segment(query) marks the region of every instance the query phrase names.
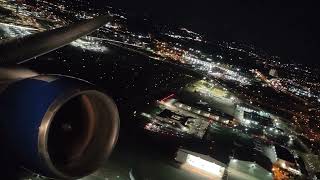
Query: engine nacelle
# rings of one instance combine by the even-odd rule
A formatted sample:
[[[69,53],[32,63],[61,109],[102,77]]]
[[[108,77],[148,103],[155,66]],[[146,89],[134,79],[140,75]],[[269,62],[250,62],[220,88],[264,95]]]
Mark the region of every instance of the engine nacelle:
[[[11,82],[2,89],[0,93],[0,129],[6,144],[10,150],[12,157],[16,157],[20,164],[26,168],[48,177],[67,179],[73,179],[82,177],[92,173],[99,168],[101,164],[108,158],[117,140],[120,123],[117,107],[111,98],[97,89],[94,85],[82,80],[70,77],[57,75],[40,75],[28,78]]]

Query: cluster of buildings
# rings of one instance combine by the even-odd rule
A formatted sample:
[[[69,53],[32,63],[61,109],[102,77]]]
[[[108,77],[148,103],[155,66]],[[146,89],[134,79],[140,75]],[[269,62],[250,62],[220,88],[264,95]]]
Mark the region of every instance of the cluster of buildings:
[[[315,175],[306,162],[307,160],[302,152],[309,152],[309,149],[301,141],[296,133],[279,117],[252,105],[244,102],[233,94],[226,88],[214,81],[204,79],[190,83],[177,94],[172,94],[158,101],[153,110],[141,114],[143,124],[146,131],[160,136],[181,139],[194,139],[194,141],[208,142],[210,147],[208,148],[208,144],[204,143],[203,147],[183,146],[177,151],[177,155],[175,159],[181,169],[203,175],[204,178],[215,179],[282,179],[303,178],[310,177]],[[296,146],[301,146],[298,151]]]

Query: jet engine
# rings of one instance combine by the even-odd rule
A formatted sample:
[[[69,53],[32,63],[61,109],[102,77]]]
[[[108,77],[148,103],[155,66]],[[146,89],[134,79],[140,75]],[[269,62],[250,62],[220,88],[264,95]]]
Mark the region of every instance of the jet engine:
[[[79,79],[71,77],[59,75],[37,75],[30,73],[30,77],[16,78],[12,79],[8,78],[4,81],[0,81],[0,121],[1,139],[9,150],[11,156],[17,160],[20,165],[30,170],[45,176],[62,179],[74,179],[83,177],[96,171],[100,166],[108,158],[116,143],[119,129],[119,117],[117,108],[112,99],[89,82]]]

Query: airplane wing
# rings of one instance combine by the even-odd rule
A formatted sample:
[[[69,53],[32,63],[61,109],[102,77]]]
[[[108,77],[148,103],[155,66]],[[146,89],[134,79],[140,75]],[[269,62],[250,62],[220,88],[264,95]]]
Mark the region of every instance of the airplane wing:
[[[100,16],[92,19],[85,20],[68,26],[46,31],[33,34],[23,37],[0,41],[0,65],[15,64],[19,64],[27,61],[35,57],[45,54],[68,44],[75,40],[96,30],[104,25],[111,20],[110,16]]]
[[[64,46],[73,41],[96,30],[111,20],[109,16],[100,16],[95,18],[83,21],[64,27],[37,33],[23,37],[0,41],[0,66],[0,90],[0,133],[1,137],[0,144],[0,159],[7,158],[16,165],[48,177],[63,179],[77,179],[92,173],[104,163],[112,151],[117,141],[120,124],[117,107],[113,100],[96,86],[84,80],[68,76],[39,74],[28,71],[11,68],[6,66],[21,63]]]

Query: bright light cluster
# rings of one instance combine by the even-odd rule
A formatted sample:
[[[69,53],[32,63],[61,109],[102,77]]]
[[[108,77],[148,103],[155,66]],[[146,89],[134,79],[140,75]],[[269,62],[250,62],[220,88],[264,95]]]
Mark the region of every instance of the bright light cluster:
[[[224,172],[224,168],[212,162],[207,161],[199,157],[189,154],[187,156],[186,163],[194,167],[205,171],[211,174],[217,175],[221,177],[223,177],[222,176]]]
[[[197,70],[204,72],[209,75],[213,76],[213,77],[231,81],[234,81],[239,83],[243,85],[250,85],[250,80],[247,78],[239,74],[239,72],[223,67],[220,63],[208,62],[197,58],[190,55],[183,55],[183,57],[186,63],[191,65]]]
[[[22,37],[33,33],[31,32],[36,30],[35,29],[29,28],[13,25],[2,23],[0,23],[0,28],[3,32],[4,36],[11,37],[11,38],[16,37]]]
[[[92,38],[84,37],[86,38],[82,38],[75,41],[71,43],[72,46],[77,47],[82,49],[91,51],[96,52],[107,52],[109,49],[106,47],[102,45],[101,44],[99,41],[95,40]]]

